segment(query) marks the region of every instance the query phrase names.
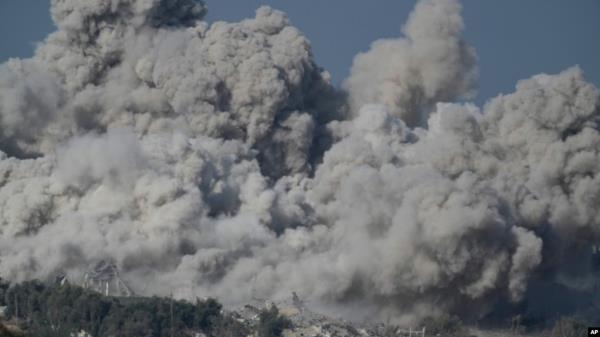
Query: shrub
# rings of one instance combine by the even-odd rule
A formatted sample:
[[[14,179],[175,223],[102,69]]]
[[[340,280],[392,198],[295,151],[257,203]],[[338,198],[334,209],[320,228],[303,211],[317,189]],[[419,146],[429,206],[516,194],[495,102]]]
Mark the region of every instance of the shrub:
[[[261,311],[259,315],[259,322],[257,330],[259,337],[280,337],[285,329],[291,328],[292,322],[288,318],[284,316],[279,314],[278,308],[274,305],[269,308]]]

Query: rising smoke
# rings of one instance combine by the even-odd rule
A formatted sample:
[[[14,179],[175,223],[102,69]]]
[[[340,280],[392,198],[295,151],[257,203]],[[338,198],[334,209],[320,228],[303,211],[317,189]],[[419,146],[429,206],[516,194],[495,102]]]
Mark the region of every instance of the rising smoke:
[[[576,66],[556,75],[538,75],[518,83],[515,93],[497,97],[481,108],[471,104],[445,103],[472,95],[476,75],[475,52],[460,37],[463,27],[458,0],[420,0],[399,39],[376,41],[370,51],[357,56],[343,93],[332,88],[327,74],[315,64],[307,39],[278,11],[263,6],[254,18],[235,23],[204,23],[205,4],[192,0],[52,0],[51,11],[58,30],[47,37],[30,60],[11,59],[0,68],[0,274],[14,282],[64,273],[77,280],[98,261],[113,261],[136,293],[184,296],[214,296],[234,306],[254,298],[285,299],[294,291],[317,306],[351,318],[388,317],[403,323],[427,314],[447,312],[480,319],[501,303],[525,303],[537,284],[549,282],[584,292],[595,285],[590,268],[591,248],[600,235],[600,94]]]

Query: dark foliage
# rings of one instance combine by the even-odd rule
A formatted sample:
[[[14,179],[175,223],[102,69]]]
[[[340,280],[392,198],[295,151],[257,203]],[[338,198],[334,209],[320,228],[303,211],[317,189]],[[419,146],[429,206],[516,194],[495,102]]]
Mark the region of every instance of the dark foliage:
[[[268,309],[266,309],[260,312],[259,317],[259,321],[257,329],[258,335],[260,337],[280,337],[285,329],[291,328],[292,322],[286,317],[280,314],[278,309],[274,304]]]
[[[96,337],[108,336],[121,337],[155,337],[192,336],[199,331],[210,337],[215,336],[237,337],[246,335],[246,330],[240,323],[223,314],[221,305],[213,299],[197,300],[195,304],[189,302],[157,297],[147,298],[129,298],[109,297],[71,285],[47,285],[38,281],[28,281],[5,289],[0,287],[0,293],[7,308],[6,313],[7,319],[18,321],[28,336],[43,337],[63,337],[82,330]]]
[[[6,291],[7,291],[9,287],[9,283],[5,281],[0,277],[0,306],[5,306],[6,304],[4,298],[5,300]]]

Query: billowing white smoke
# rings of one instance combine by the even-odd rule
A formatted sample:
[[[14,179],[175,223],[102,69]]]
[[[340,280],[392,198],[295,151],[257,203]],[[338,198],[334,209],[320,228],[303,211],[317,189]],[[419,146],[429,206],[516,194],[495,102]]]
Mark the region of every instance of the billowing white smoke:
[[[203,23],[204,4],[191,0],[150,0],[84,1],[52,0],[52,13],[59,30],[48,37],[31,60],[12,60],[0,67],[0,275],[14,281],[65,273],[75,280],[99,261],[114,261],[137,293],[185,296],[215,296],[231,305],[256,297],[284,299],[293,291],[319,306],[355,318],[375,316],[404,321],[440,311],[472,316],[493,310],[495,304],[527,300],[528,286],[542,279],[556,281],[588,278],[589,247],[600,235],[600,94],[575,67],[555,76],[539,75],[518,84],[516,93],[492,99],[483,110],[471,104],[441,103],[469,93],[474,78],[474,53],[461,39],[460,5],[454,0],[420,0],[405,29],[406,39],[376,42],[372,50],[357,57],[351,77],[347,80],[349,117],[344,119],[345,105],[313,60],[307,40],[278,11],[261,7],[255,18],[236,23]]]
[[[455,0],[423,0],[418,2],[404,29],[405,38],[380,40],[374,42],[370,51],[357,55],[350,76],[344,83],[350,94],[350,105],[355,113],[365,104],[374,103],[386,104],[391,113],[401,118],[410,126],[420,126],[426,122],[428,113],[436,102],[453,100],[461,96],[467,96],[472,93],[476,72],[475,63],[476,59],[474,50],[463,41],[460,34],[463,29],[463,23],[460,13],[460,4]]]

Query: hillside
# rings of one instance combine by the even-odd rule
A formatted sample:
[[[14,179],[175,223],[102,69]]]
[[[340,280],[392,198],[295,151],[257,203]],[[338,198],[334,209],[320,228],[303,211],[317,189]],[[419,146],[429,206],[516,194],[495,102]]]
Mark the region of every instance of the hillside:
[[[107,296],[95,291],[70,284],[64,280],[51,284],[38,281],[32,281],[11,285],[0,280],[0,337],[16,337],[20,336],[41,337],[89,336],[98,337],[170,337],[174,336],[189,337],[360,337],[419,337],[430,336],[469,337],[473,336],[484,337],[577,337],[586,335],[586,326],[583,322],[570,318],[563,318],[543,329],[530,329],[516,320],[502,329],[479,329],[464,325],[458,318],[445,315],[424,320],[418,328],[409,328],[377,323],[360,324],[325,316],[311,311],[294,293],[291,301],[277,304],[259,300],[232,311],[224,310],[221,304],[213,299],[198,299],[193,303],[169,298],[151,297],[129,297]]]

